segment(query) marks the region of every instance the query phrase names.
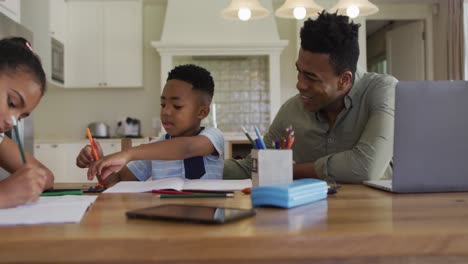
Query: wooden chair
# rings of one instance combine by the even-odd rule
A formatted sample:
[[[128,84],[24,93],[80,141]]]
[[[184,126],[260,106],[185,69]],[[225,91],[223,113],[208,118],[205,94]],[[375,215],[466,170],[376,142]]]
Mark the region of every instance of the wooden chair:
[[[128,149],[132,147],[132,139],[130,138],[125,138],[121,139],[121,150],[123,151]]]

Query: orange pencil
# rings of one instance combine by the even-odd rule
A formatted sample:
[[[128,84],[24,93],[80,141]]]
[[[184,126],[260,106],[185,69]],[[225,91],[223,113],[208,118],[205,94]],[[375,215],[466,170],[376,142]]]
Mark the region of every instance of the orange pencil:
[[[90,142],[90,144],[92,148],[93,155],[96,161],[100,159],[99,158],[96,148],[95,144],[90,131],[89,128],[86,128],[87,135]]]

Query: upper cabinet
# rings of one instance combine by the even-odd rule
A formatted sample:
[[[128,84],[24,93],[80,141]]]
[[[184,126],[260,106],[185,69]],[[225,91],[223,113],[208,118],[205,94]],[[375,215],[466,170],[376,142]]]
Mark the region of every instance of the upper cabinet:
[[[20,0],[0,0],[0,13],[2,13],[9,17],[13,20],[19,23],[20,23],[20,17],[21,19],[20,12]]]
[[[65,88],[121,87],[142,87],[142,5],[141,1],[132,0],[102,1],[74,1],[67,1],[67,29],[65,52]]]
[[[65,0],[49,0],[49,4],[50,16],[49,23],[50,35],[54,38],[63,43],[67,42],[66,41],[66,37],[67,5]]]

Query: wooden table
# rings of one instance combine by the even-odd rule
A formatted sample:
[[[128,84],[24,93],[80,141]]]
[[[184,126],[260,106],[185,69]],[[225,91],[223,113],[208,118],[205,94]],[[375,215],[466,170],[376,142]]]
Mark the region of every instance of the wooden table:
[[[88,263],[239,263],[294,263],[338,263],[468,263],[468,193],[422,194],[396,195],[358,185],[344,185],[336,194],[323,201],[291,209],[259,208],[255,217],[223,225],[207,225],[186,223],[127,219],[124,213],[128,210],[171,202],[176,203],[217,205],[251,208],[250,196],[238,193],[235,198],[219,199],[160,199],[150,193],[134,194],[101,194],[86,214],[80,224],[60,224],[6,227],[0,227],[0,262],[60,263],[65,262]]]

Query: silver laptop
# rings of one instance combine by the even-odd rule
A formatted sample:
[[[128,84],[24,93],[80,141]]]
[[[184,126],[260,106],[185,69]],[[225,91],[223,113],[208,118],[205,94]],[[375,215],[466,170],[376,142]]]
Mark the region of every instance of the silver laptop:
[[[468,191],[468,82],[462,81],[414,81],[410,82],[399,82],[396,87],[395,104],[394,163],[392,181],[369,181],[363,183],[367,185],[398,193],[435,192]]]

